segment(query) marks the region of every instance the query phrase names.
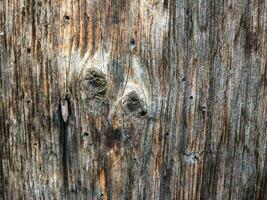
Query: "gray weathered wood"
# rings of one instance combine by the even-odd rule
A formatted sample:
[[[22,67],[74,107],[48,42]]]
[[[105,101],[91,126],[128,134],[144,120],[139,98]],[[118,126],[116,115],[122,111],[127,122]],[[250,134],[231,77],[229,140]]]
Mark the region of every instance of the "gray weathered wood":
[[[78,0],[0,0],[0,6],[0,131],[0,199],[120,199],[235,200],[267,200],[267,6],[267,0]]]

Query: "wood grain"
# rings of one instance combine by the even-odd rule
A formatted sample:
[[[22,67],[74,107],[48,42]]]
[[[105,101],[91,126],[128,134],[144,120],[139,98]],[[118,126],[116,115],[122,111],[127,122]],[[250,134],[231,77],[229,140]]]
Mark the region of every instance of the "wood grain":
[[[267,200],[267,11],[267,0],[130,0],[0,0],[0,6],[0,131],[0,199],[125,199],[230,200]]]

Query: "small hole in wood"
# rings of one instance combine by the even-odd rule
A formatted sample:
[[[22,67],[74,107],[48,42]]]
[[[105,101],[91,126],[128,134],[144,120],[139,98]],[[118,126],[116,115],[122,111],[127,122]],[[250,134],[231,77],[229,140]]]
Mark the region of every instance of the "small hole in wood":
[[[147,113],[147,111],[141,111],[140,115],[143,116],[145,116]]]
[[[71,98],[69,93],[68,92],[65,96],[65,100],[68,101],[70,101]]]
[[[131,39],[130,44],[130,50],[132,51],[136,46],[136,44],[134,39]]]
[[[27,48],[27,52],[30,53],[31,53],[31,48]]]
[[[193,96],[190,96],[191,101],[193,98]]]
[[[205,106],[202,106],[202,111],[205,112],[207,111],[205,110],[207,110]]]
[[[135,40],[133,39],[131,39],[131,45],[135,46]]]
[[[86,132],[84,132],[84,136],[88,136],[89,134]]]
[[[169,136],[169,133],[167,133],[169,132],[165,133],[164,137],[166,140]]]
[[[64,17],[65,20],[70,20],[70,16],[66,15]]]
[[[186,11],[187,16],[188,15],[190,11],[189,10],[188,8]]]

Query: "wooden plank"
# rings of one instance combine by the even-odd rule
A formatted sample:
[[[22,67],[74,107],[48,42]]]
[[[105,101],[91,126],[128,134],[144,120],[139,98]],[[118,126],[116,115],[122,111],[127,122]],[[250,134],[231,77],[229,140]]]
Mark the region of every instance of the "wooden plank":
[[[195,1],[141,0],[136,1],[116,0],[60,0],[56,1],[44,0],[2,0],[0,4],[0,129],[0,199],[175,199],[179,200],[202,199],[208,200],[221,199],[238,200],[267,199],[266,179],[267,155],[267,35],[266,28],[267,4],[266,0],[223,1],[199,0]]]

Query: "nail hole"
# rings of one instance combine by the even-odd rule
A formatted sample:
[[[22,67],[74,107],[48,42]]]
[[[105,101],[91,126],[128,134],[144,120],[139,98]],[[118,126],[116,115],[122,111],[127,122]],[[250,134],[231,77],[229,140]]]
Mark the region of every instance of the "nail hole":
[[[147,111],[141,111],[140,115],[143,116],[145,116],[147,113]]]
[[[186,12],[187,16],[189,13],[189,9],[187,9]]]
[[[169,132],[165,133],[164,137],[166,140],[169,136],[169,133],[167,133]]]
[[[65,20],[70,20],[70,16],[66,15],[64,17]]]
[[[134,45],[135,47],[135,40],[133,39],[131,39],[131,45]]]
[[[84,132],[84,136],[88,136],[89,134],[86,132]]]
[[[193,96],[190,96],[190,99],[193,99]]]
[[[132,51],[135,47],[136,46],[135,41],[134,39],[131,39],[130,44],[130,48]]]

